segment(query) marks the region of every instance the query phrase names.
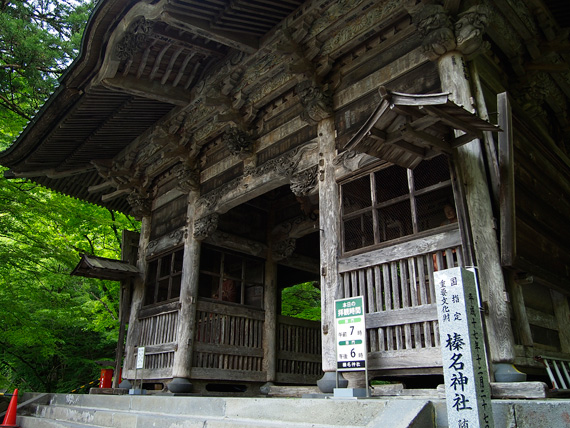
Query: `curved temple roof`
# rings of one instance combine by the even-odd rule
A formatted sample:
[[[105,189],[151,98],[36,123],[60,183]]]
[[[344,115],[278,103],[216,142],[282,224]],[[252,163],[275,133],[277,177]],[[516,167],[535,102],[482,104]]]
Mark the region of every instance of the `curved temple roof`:
[[[63,77],[59,87],[12,146],[0,155],[0,163],[10,168],[6,176],[32,178],[35,182],[62,193],[124,212],[131,210],[122,192],[117,197],[102,201],[99,191],[106,186],[94,163],[104,165],[176,107],[185,105],[193,98],[193,90],[207,73],[230,55],[255,53],[266,35],[302,4],[302,0],[256,1],[248,0],[226,1],[168,0],[145,2],[118,0],[100,0],[86,30],[80,55]]]

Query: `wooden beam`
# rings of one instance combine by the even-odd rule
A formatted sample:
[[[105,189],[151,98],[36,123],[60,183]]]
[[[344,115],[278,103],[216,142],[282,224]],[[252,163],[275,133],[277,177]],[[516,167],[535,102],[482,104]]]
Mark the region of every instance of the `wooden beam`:
[[[505,92],[497,95],[499,119],[499,124],[503,131],[499,136],[499,171],[500,175],[499,192],[500,222],[500,232],[501,262],[503,266],[512,266],[516,257],[516,223],[515,200],[514,161],[514,150],[512,128],[512,118],[511,109],[507,93]]]
[[[221,30],[213,30],[207,21],[196,18],[185,17],[167,12],[162,13],[162,20],[172,26],[186,31],[233,48],[246,53],[251,54],[255,53],[259,48],[259,41],[254,37],[241,34],[238,35],[234,33]]]
[[[101,83],[106,87],[113,90],[120,90],[138,96],[146,98],[154,99],[159,101],[181,106],[185,106],[191,101],[191,95],[189,91],[180,88],[176,88],[165,85],[162,85],[160,81],[151,81],[144,79],[139,79],[129,76],[119,76],[111,78],[106,78]]]
[[[439,117],[442,121],[455,129],[463,131],[474,135],[478,138],[482,138],[482,131],[451,115],[445,112],[440,108],[432,106],[421,106],[420,108],[426,111],[430,115],[437,117]]]

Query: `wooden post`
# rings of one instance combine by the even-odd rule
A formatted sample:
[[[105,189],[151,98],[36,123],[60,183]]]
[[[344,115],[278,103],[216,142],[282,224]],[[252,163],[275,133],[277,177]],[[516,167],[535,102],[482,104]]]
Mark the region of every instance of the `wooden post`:
[[[263,365],[263,369],[266,373],[266,378],[267,382],[272,382],[276,380],[277,346],[277,285],[276,281],[277,277],[277,264],[272,260],[271,251],[269,251],[267,260],[265,264],[264,308],[265,312],[263,346],[264,354]]]
[[[132,278],[121,281],[119,309],[119,317],[120,325],[116,351],[115,368],[112,387],[118,388],[120,381],[120,375],[123,364],[123,356],[125,348],[125,343],[126,325],[128,321],[130,310],[131,289],[133,282]],[[122,255],[121,259],[132,264],[136,264],[138,251],[139,234],[133,231],[123,230],[122,237]]]
[[[175,352],[173,364],[172,375],[173,379],[182,379],[189,380],[191,375],[193,346],[194,342],[196,319],[196,308],[198,293],[201,243],[193,236],[196,201],[199,196],[199,192],[192,190],[188,196],[187,223],[187,232],[185,236],[184,245],[183,267],[182,271],[180,299],[180,308],[178,317],[177,348]],[[186,392],[181,389],[173,392]]]
[[[132,368],[133,372],[132,376],[124,372],[124,376],[129,379],[134,379],[134,368],[136,354],[134,349],[139,346],[140,328],[140,324],[138,321],[138,314],[144,302],[144,288],[145,284],[144,279],[147,264],[146,259],[146,249],[150,240],[150,229],[151,227],[150,216],[143,216],[141,223],[141,229],[139,241],[139,250],[136,264],[140,273],[133,281],[133,286],[132,301],[129,319],[129,328],[127,333],[125,367]]]
[[[505,294],[505,285],[495,229],[490,193],[486,182],[481,141],[477,139],[458,147],[454,153],[454,157],[462,174],[473,240],[479,275],[479,281],[483,302],[488,309],[485,320],[488,337],[490,359],[494,363],[510,363],[515,359],[514,340]],[[456,103],[471,111],[471,92],[468,79],[468,72],[463,55],[456,50],[440,56],[438,64],[443,91],[449,92]]]
[[[338,187],[335,177],[335,168],[333,163],[336,151],[335,140],[334,118],[330,117],[319,121],[318,128],[319,160],[318,170],[319,188],[319,210],[321,277],[321,317],[322,339],[322,366],[324,372],[332,372],[336,370],[336,353],[334,315],[334,301],[337,297],[339,278],[337,261],[339,254],[340,230],[340,204]]]
[[[516,256],[516,224],[515,201],[514,158],[514,149],[512,129],[512,117],[510,103],[506,92],[497,95],[497,100],[499,116],[499,125],[503,131],[499,135],[500,196],[500,224],[501,260],[503,266],[513,266]]]
[[[568,326],[570,322],[570,308],[568,298],[569,297],[555,290],[551,289],[550,292],[552,297],[554,313],[557,322],[561,349],[562,353],[570,353],[570,330]]]
[[[508,282],[510,291],[511,303],[516,324],[515,327],[517,329],[521,344],[524,346],[533,346],[533,340],[529,322],[528,320],[522,287],[517,281],[515,277],[515,272],[505,272],[505,278]]]

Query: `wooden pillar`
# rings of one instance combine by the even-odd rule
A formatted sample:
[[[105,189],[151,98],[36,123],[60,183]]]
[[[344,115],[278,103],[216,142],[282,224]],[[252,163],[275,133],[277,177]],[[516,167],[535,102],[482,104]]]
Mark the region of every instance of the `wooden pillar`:
[[[330,117],[320,121],[318,125],[319,163],[318,168],[319,190],[319,210],[321,279],[321,311],[322,345],[322,366],[324,372],[332,372],[336,370],[336,354],[334,316],[334,301],[337,297],[339,280],[338,265],[340,230],[340,204],[338,187],[335,177],[335,170],[333,162],[336,154],[335,139],[334,117]]]
[[[140,324],[138,320],[138,314],[144,302],[144,286],[145,288],[144,274],[147,266],[146,257],[146,252],[150,239],[150,216],[144,216],[141,221],[141,229],[139,241],[139,250],[136,265],[141,273],[133,281],[132,301],[129,318],[129,328],[127,334],[126,346],[127,350],[125,362],[125,366],[132,370],[132,375],[125,370],[124,376],[128,379],[134,379],[136,353],[134,348],[139,346],[140,330]]]
[[[522,286],[515,277],[515,273],[511,271],[507,271],[505,274],[505,279],[506,279],[510,289],[510,296],[513,313],[516,325],[513,327],[517,330],[520,342],[523,346],[533,346],[533,340],[527,315]]]
[[[272,259],[270,250],[269,255],[265,265],[264,298],[264,308],[265,312],[263,344],[264,355],[263,364],[263,369],[266,373],[268,382],[274,382],[276,378],[277,350],[277,265]]]
[[[192,358],[196,320],[196,308],[198,292],[201,243],[195,239],[193,232],[194,228],[196,202],[199,196],[199,191],[191,190],[188,196],[187,221],[187,231],[184,240],[183,268],[182,272],[180,298],[180,308],[178,318],[177,343],[177,349],[175,353],[172,372],[173,383],[169,384],[169,389],[174,392],[187,392],[186,386],[191,387],[191,385],[177,381],[190,379],[192,364]],[[176,391],[174,385],[179,387]]]
[[[130,313],[130,308],[131,292],[133,280],[131,279],[121,281],[119,308],[119,319],[120,325],[116,351],[115,366],[115,373],[112,386],[114,388],[118,388],[120,379],[119,375],[123,366],[123,357],[125,349],[125,343],[126,325],[128,321]],[[123,230],[122,237],[122,255],[121,259],[135,265],[137,261],[139,234],[133,231]]]
[[[555,290],[551,289],[550,291],[552,299],[555,318],[557,322],[561,349],[562,353],[570,353],[570,330],[568,326],[570,322],[570,307],[567,294],[565,295]]]
[[[514,361],[514,341],[506,299],[505,283],[501,266],[489,189],[486,181],[481,141],[477,139],[458,148],[454,153],[455,160],[459,167],[465,188],[465,194],[478,269],[479,281],[483,302],[488,310],[485,319],[491,362],[496,363],[506,363]],[[450,93],[455,102],[472,112],[471,92],[468,79],[468,72],[463,55],[457,51],[451,51],[441,56],[438,61],[442,90]]]

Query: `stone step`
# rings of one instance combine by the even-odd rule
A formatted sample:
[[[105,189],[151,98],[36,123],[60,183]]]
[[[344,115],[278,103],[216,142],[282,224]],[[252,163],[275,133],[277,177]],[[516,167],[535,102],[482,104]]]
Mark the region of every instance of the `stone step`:
[[[258,427],[323,428],[389,427],[394,428],[435,428],[435,413],[433,405],[429,400],[360,399],[268,398],[240,398],[153,396],[114,396],[57,394],[52,396],[49,404],[31,404],[20,417],[19,423],[22,428],[44,427],[49,428],[67,427],[80,428],[149,428],[153,427],[172,428],[252,428]]]

